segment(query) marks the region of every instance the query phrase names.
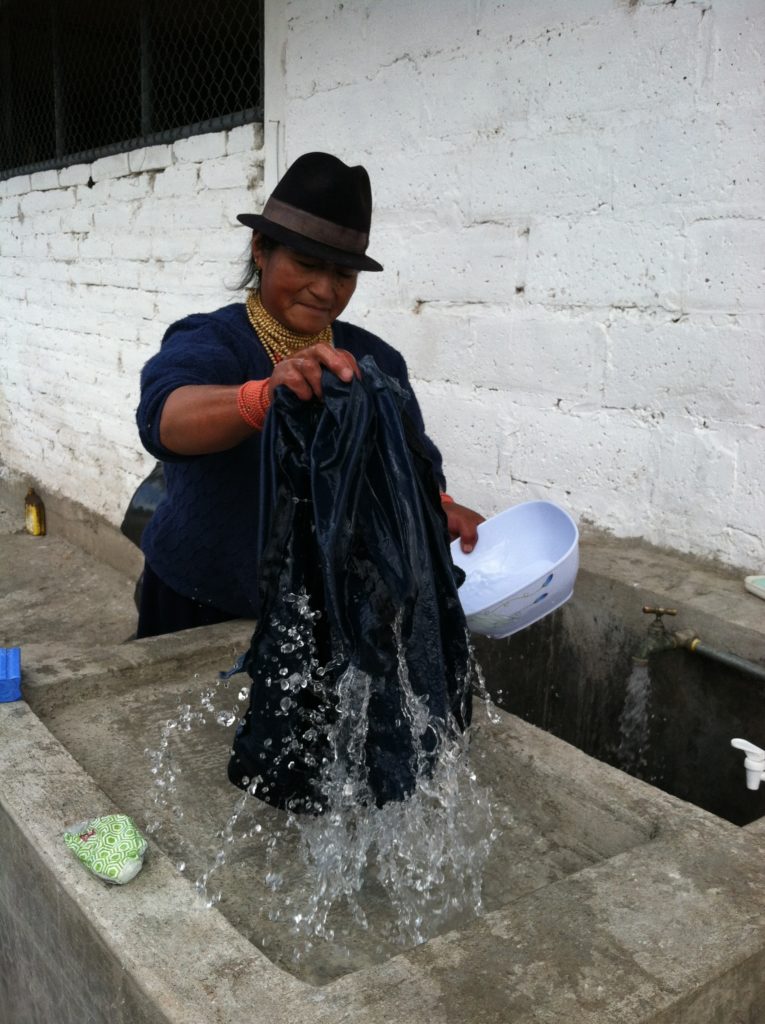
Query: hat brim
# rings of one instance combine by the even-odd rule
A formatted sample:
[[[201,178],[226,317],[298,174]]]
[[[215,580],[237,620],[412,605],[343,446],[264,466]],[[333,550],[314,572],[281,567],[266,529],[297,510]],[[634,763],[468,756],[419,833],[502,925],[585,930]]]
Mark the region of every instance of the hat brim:
[[[378,272],[383,270],[383,266],[365,254],[354,254],[311,239],[301,234],[289,230],[261,215],[251,214],[240,214],[237,218],[239,222],[255,231],[259,232],[295,251],[341,266],[359,270]]]

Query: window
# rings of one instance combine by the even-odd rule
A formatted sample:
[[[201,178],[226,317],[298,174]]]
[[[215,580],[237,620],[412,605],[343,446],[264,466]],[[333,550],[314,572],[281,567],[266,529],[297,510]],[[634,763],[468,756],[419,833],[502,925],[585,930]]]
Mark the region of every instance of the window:
[[[262,119],[262,0],[121,0],[117,4],[100,0],[0,0],[0,177],[94,160],[99,156]]]

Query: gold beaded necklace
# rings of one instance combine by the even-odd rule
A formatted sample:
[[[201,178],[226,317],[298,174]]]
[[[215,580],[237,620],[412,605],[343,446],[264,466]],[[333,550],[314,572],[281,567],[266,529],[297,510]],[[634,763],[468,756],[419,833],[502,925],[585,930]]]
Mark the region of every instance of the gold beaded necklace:
[[[249,321],[270,358],[274,364],[308,347],[321,342],[332,345],[332,328],[330,324],[316,335],[303,335],[290,330],[274,318],[265,308],[262,302],[259,291],[250,290],[246,302],[246,310]]]

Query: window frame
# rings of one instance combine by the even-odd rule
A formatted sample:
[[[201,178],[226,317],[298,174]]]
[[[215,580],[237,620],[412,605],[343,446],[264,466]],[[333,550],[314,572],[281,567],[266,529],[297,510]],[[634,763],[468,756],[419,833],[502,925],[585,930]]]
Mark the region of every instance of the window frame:
[[[65,117],[62,103],[58,102],[57,91],[61,89],[60,66],[56,49],[60,44],[56,23],[61,0],[50,0],[50,33],[53,58],[51,72],[53,81],[52,108],[56,155],[41,160],[10,166],[0,166],[0,181],[35,172],[61,169],[78,164],[91,163],[101,158],[142,148],[170,143],[199,134],[228,130],[246,124],[262,122],[264,114],[263,100],[264,74],[264,2],[258,4],[257,16],[259,23],[260,55],[259,66],[257,70],[260,105],[222,114],[206,119],[140,134],[83,150],[67,152],[63,143],[62,121]],[[139,0],[137,10],[141,23],[140,65],[141,127],[150,127],[151,111],[151,53],[146,34],[146,13],[157,0]],[[0,116],[10,139],[13,133],[10,107],[12,102],[10,44],[7,40],[0,50],[0,82],[6,86],[0,90]],[[13,0],[0,0],[0,29],[13,4]],[[3,159],[0,145],[0,161]]]

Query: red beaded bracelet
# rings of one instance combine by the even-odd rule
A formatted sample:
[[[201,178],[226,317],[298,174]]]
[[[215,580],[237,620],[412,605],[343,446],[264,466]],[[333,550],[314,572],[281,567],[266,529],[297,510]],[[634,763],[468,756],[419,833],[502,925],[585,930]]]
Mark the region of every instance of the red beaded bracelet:
[[[238,410],[243,420],[255,430],[261,430],[263,426],[270,404],[269,379],[247,381],[239,389],[237,399]]]

